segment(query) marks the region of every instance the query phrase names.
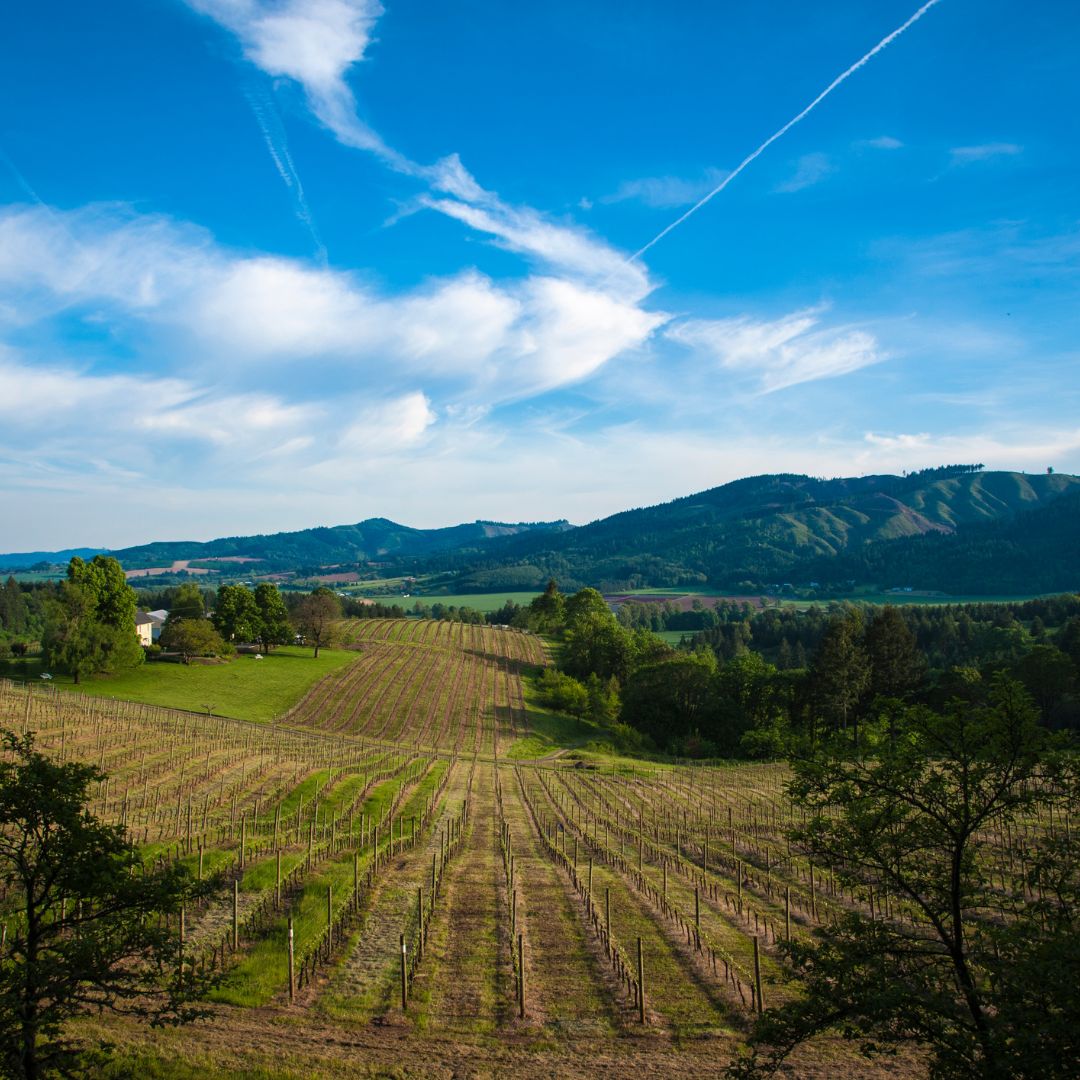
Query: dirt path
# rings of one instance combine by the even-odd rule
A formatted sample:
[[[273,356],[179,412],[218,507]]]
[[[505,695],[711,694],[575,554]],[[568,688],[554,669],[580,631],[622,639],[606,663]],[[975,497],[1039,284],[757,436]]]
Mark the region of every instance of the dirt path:
[[[504,876],[496,831],[492,766],[480,764],[476,770],[464,847],[449,868],[443,891],[429,938],[428,971],[430,994],[425,1021],[445,1030],[472,1033],[494,1030],[510,1018],[514,985],[509,960],[509,934]]]

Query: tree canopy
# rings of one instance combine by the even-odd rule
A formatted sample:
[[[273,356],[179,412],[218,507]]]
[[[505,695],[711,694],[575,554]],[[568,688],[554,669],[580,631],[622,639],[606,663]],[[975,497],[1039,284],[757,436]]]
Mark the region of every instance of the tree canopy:
[[[1080,1054],[1080,905],[1080,844],[1074,831],[1063,830],[1030,840],[1021,882],[1008,882],[994,871],[1003,836],[1032,812],[1037,802],[1055,807],[1064,817],[1080,808],[1080,785],[1075,758],[1050,754],[1033,705],[1018,683],[999,677],[986,705],[956,700],[941,712],[918,706],[906,710],[898,725],[898,737],[872,757],[855,757],[838,746],[795,761],[791,795],[807,812],[807,822],[791,835],[796,848],[849,890],[877,897],[877,910],[848,909],[816,930],[812,939],[796,938],[786,947],[804,991],[798,998],[766,1013],[754,1032],[755,1053],[732,1068],[735,1076],[771,1076],[795,1046],[819,1033],[836,1030],[857,1041],[865,1054],[888,1053],[908,1041],[929,1049],[931,1077],[1034,1078],[1072,1077]]]
[[[177,864],[160,869],[144,866],[123,828],[101,822],[89,810],[90,786],[105,778],[96,767],[74,762],[57,763],[35,749],[33,736],[1,732],[5,757],[0,762],[0,876],[15,914],[0,961],[0,1066],[8,1076],[31,1079],[71,1066],[80,1049],[63,1034],[66,1021],[85,1008],[101,1008],[150,1018],[156,1023],[179,1023],[200,1015],[195,1001],[207,983],[189,967],[181,978],[182,945],[175,927],[166,920],[211,888],[195,881]]]

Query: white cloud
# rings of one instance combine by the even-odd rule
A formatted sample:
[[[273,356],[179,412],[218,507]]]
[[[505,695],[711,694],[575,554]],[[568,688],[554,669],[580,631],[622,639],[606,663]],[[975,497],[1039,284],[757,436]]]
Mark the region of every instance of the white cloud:
[[[905,144],[900,140],[892,136],[885,135],[867,140],[862,144],[875,149],[888,150],[894,150],[902,148]]]
[[[51,470],[97,472],[108,476],[134,470],[153,472],[156,461],[170,471],[186,468],[185,453],[177,453],[178,443],[188,447],[190,453],[242,452],[247,463],[271,451],[289,439],[304,439],[321,412],[316,406],[289,404],[271,394],[221,392],[185,379],[89,372],[72,366],[32,364],[11,351],[0,354],[0,449],[18,446],[28,461]]]
[[[657,327],[667,321],[667,315],[645,311],[603,292],[553,278],[533,278],[525,285],[524,296],[530,319],[517,327],[511,350],[519,359],[506,366],[515,368],[516,374],[507,376],[520,394],[532,393],[581,380],[594,373],[613,356],[643,344]]]
[[[391,401],[363,408],[356,419],[344,431],[339,441],[339,448],[345,452],[392,452],[416,445],[438,418],[426,394],[416,391]]]
[[[123,335],[150,335],[161,353],[217,382],[248,384],[256,365],[265,376],[301,369],[317,359],[341,386],[369,385],[375,376],[387,392],[418,375],[438,380],[447,399],[480,394],[482,405],[545,391],[586,377],[624,351],[641,345],[667,316],[646,310],[608,286],[540,274],[500,284],[472,270],[394,295],[361,282],[356,275],[275,256],[239,255],[214,245],[206,235],[159,218],[143,218],[112,208],[58,214],[36,208],[0,212],[0,313],[6,302],[29,321],[76,302],[90,309],[92,317]],[[554,229],[544,234],[553,258],[585,265],[596,249],[575,247],[572,237]],[[521,228],[544,233],[544,225],[525,215]],[[609,250],[594,270],[609,269],[616,257]]]
[[[628,262],[625,255],[580,228],[556,224],[532,209],[513,207],[486,193],[482,205],[425,196],[420,199],[421,204],[462,222],[474,229],[494,237],[497,245],[511,251],[528,256],[551,268],[585,280],[597,287],[619,292],[634,300],[643,299],[651,289],[646,272],[640,264]]]
[[[355,96],[345,80],[348,69],[364,58],[374,24],[384,9],[374,0],[186,0],[192,8],[214,19],[237,37],[247,59],[269,75],[293,79],[303,87],[312,113],[345,145],[376,153],[391,165],[409,171],[409,163],[385,144],[379,135],[358,118]]]
[[[1058,467],[1076,459],[1080,451],[1080,428],[1018,428],[994,433],[978,431],[959,434],[930,432],[885,434],[866,432],[864,439],[867,449],[855,452],[853,459],[860,467],[872,461],[885,463],[894,470],[929,467],[945,461],[963,461],[982,462],[990,469],[1020,469],[1042,471],[1048,466]]]
[[[792,313],[774,321],[755,320],[747,316],[715,320],[685,320],[667,331],[668,338],[712,357],[726,370],[755,378],[759,393],[769,393],[802,383],[843,375],[887,359],[874,336],[864,331],[847,327],[817,329],[820,309],[810,309]]]
[[[1023,148],[1017,144],[1009,143],[989,143],[978,145],[955,147],[950,150],[950,154],[953,164],[960,165],[984,161],[992,158],[1005,156],[1006,157],[1019,155]]]
[[[213,261],[209,234],[190,226],[180,226],[161,216],[133,214],[124,207],[101,206],[61,213],[42,206],[29,208],[16,206],[0,209],[0,290],[23,301],[35,290],[43,290],[62,303],[111,301],[129,310],[152,310],[167,297],[174,300],[192,281],[204,275]],[[32,305],[21,310],[22,317],[30,318],[35,310]]]
[[[835,168],[827,154],[819,152],[804,155],[799,158],[794,174],[786,181],[776,186],[774,190],[780,193],[793,193],[814,185],[818,183],[834,172]]]
[[[637,201],[654,208],[669,208],[689,205],[698,201],[721,182],[727,174],[726,170],[708,168],[702,177],[692,179],[673,176],[645,177],[622,182],[615,192],[602,197],[599,201],[608,204],[630,201]]]

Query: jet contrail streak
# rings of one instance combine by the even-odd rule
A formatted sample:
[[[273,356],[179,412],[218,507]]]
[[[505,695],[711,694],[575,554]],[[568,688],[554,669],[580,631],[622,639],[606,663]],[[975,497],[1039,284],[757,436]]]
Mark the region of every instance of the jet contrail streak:
[[[251,89],[245,89],[244,93],[255,117],[274,165],[284,183],[293,196],[296,216],[310,233],[321,261],[326,262],[326,251],[306,198],[302,184],[291,155],[283,127],[270,98]]]
[[[772,135],[748,156],[718,185],[630,257],[627,262],[636,260],[720,193],[743,171],[773,143],[784,135],[804,118],[834,90],[908,29],[941,0],[928,0],[899,27],[884,38],[873,48],[836,78],[804,109]]]

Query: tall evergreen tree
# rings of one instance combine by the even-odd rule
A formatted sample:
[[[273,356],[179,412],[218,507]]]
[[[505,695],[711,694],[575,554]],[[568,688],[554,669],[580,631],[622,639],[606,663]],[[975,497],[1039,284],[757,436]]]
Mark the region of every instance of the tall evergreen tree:
[[[858,745],[858,705],[870,681],[870,663],[861,642],[862,630],[862,618],[859,610],[851,610],[843,614],[837,614],[831,620],[811,665],[811,678],[815,700],[821,713],[835,729],[847,733],[849,723],[853,724],[854,740]]]
[[[898,608],[888,605],[877,610],[866,627],[864,643],[869,665],[868,695],[872,698],[881,697],[904,699],[917,689],[923,677],[924,666],[915,637]]]

